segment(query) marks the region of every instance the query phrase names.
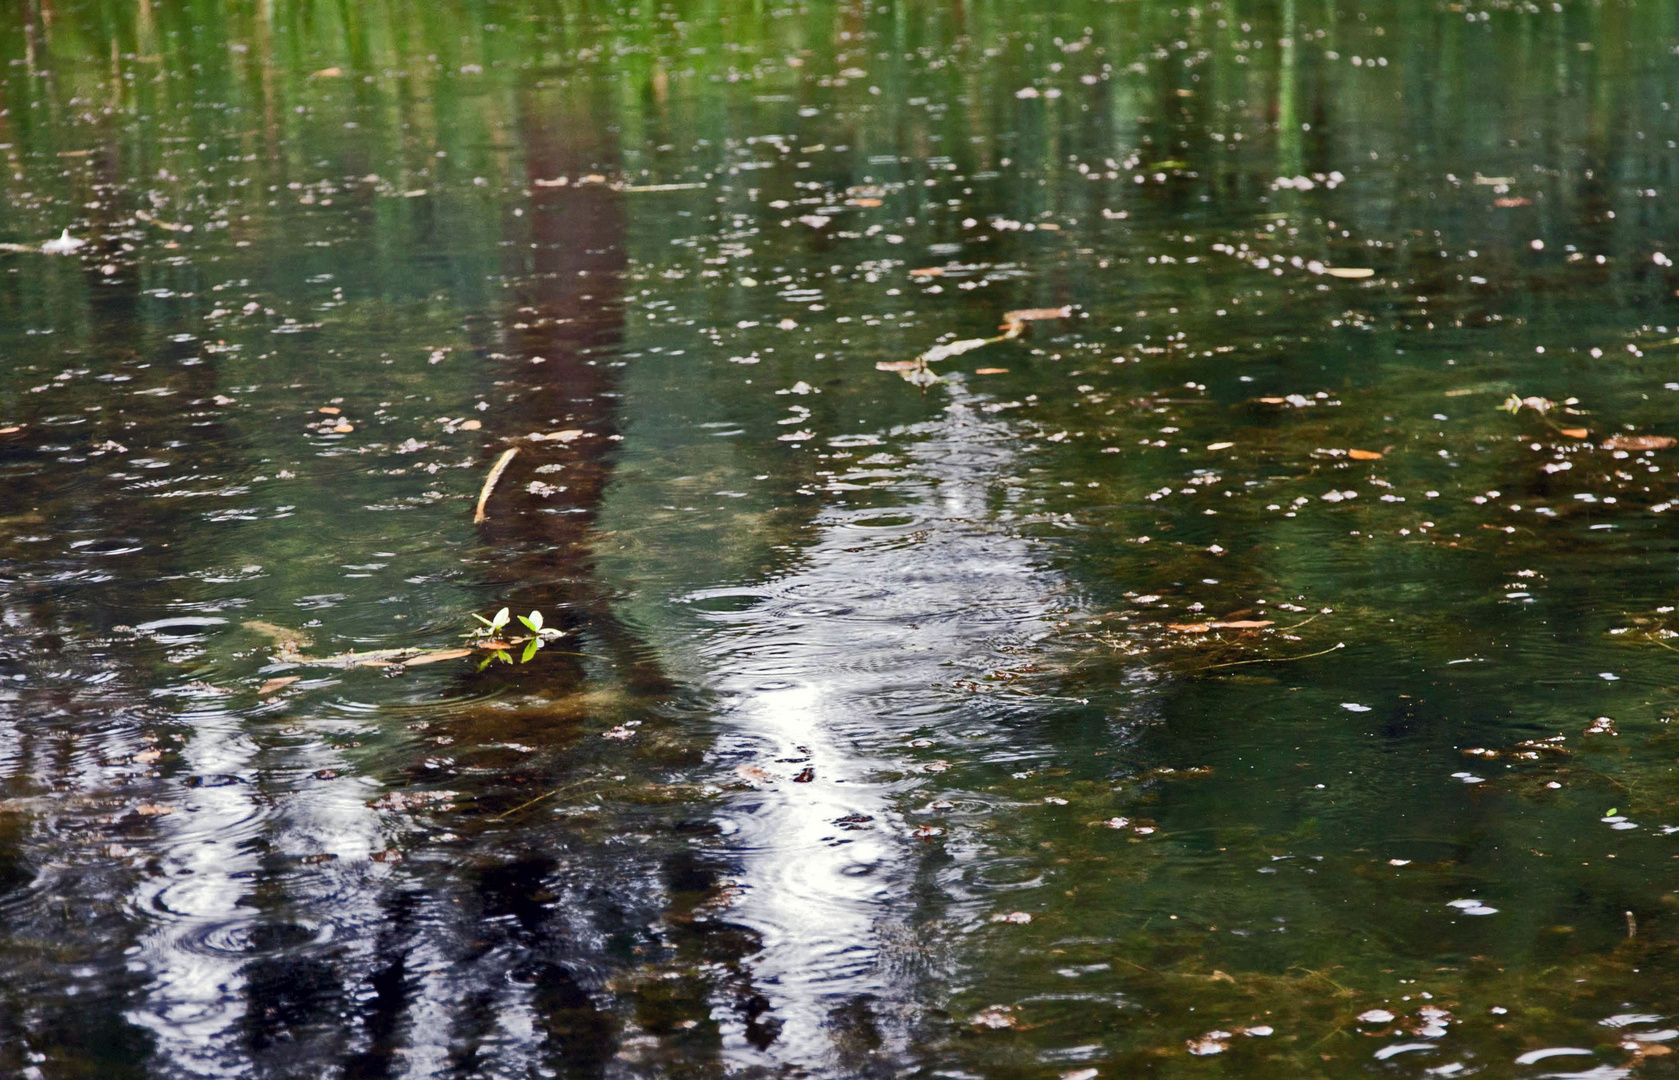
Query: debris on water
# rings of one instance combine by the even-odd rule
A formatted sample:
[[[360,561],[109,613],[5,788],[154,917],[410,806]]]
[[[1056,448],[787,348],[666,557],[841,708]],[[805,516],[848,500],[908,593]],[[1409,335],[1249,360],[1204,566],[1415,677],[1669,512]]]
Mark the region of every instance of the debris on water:
[[[1323,271],[1326,275],[1338,278],[1355,280],[1372,277],[1375,273],[1374,269],[1368,268],[1336,267],[1325,266]]]
[[[1056,320],[1070,317],[1072,313],[1071,305],[1055,308],[1022,309],[1005,312],[999,329],[1003,331],[1003,337],[1008,338],[1018,337],[1024,330],[1026,322]]]
[[[1214,630],[1227,629],[1244,630],[1261,629],[1273,626],[1274,620],[1228,620],[1196,623],[1168,623],[1167,629],[1175,632],[1186,633],[1206,633]]]
[[[513,458],[519,451],[519,447],[512,447],[503,452],[492,467],[482,487],[477,502],[474,517],[474,523],[481,523],[487,518],[486,505],[497,483]]]
[[[71,255],[86,245],[87,241],[79,238],[71,237],[67,227],[58,238],[46,241],[41,246],[41,252],[48,255],[63,256]]]
[[[1613,736],[1619,736],[1614,720],[1606,716],[1599,716],[1593,720],[1583,732],[1584,735],[1600,735],[1605,734]]]
[[[284,676],[270,679],[263,683],[256,693],[260,697],[268,696],[300,680],[302,676]]]
[[[1525,407],[1543,415],[1556,407],[1557,403],[1548,399],[1537,396],[1522,397],[1518,395],[1512,394],[1503,403],[1501,408],[1513,414],[1518,412]]]
[[[1189,1053],[1196,1056],[1209,1056],[1223,1053],[1227,1048],[1226,1040],[1230,1037],[1229,1033],[1221,1031],[1214,1031],[1208,1033],[1200,1038],[1188,1040],[1186,1046]]]
[[[993,1030],[1011,1028],[1018,1026],[1012,1007],[1004,1005],[993,1005],[982,1010],[970,1017],[970,1024],[974,1027]]]
[[[467,648],[454,648],[422,653],[404,661],[404,665],[409,667],[420,666],[474,655],[475,650]]]
[[[997,913],[990,916],[990,921],[994,923],[1021,924],[1027,924],[1033,921],[1033,917],[1030,913],[1023,911],[1014,911],[1006,913]]]
[[[1602,444],[1602,448],[1608,450],[1640,451],[1669,449],[1679,444],[1679,439],[1669,436],[1647,435],[1616,435],[1608,438]]]
[[[758,766],[746,764],[735,766],[734,772],[739,778],[753,784],[768,783],[774,781],[774,776],[766,770]]]
[[[366,804],[370,809],[392,812],[407,812],[427,808],[446,810],[454,808],[453,801],[461,796],[460,792],[452,790],[404,790],[390,791]]]

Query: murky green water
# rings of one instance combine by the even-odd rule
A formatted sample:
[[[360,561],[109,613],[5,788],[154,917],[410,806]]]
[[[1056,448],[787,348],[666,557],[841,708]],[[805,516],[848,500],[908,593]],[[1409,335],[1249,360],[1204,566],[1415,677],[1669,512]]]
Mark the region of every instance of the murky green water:
[[[1679,1035],[1679,736],[1679,561],[1679,309],[1673,178],[1679,167],[1679,12],[1656,2],[1440,4],[1339,0],[572,4],[157,0],[21,0],[0,18],[0,729],[0,1073],[21,1077],[1453,1077],[1669,1076]],[[422,664],[505,604],[565,631],[523,665],[463,656]],[[933,345],[994,337],[1016,333],[905,371]],[[486,473],[518,449],[474,524]]]

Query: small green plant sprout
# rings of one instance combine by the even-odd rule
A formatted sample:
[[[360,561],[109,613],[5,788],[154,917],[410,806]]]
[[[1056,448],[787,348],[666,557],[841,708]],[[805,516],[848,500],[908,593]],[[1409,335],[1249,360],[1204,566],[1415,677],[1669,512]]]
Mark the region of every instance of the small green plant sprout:
[[[540,611],[534,610],[527,616],[517,616],[517,621],[529,632],[528,636],[513,636],[505,633],[514,619],[508,607],[503,607],[490,619],[473,612],[473,618],[481,624],[465,635],[472,644],[488,653],[481,667],[495,661],[513,663],[510,648],[519,645],[524,645],[518,663],[529,662],[543,646],[564,636],[564,631],[547,626]]]
[[[483,626],[475,629],[467,636],[486,637],[495,637],[507,626],[510,620],[510,611],[509,607],[503,607],[490,620],[473,612],[473,618],[477,619]]]
[[[546,640],[554,639],[563,636],[563,631],[544,626],[544,619],[540,611],[534,610],[527,616],[519,616],[518,620],[539,639]]]

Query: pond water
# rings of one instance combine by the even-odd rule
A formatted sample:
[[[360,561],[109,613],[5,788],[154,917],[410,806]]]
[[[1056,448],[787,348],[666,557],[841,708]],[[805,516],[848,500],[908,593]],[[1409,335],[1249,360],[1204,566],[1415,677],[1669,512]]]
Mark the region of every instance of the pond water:
[[[1645,0],[649,1],[21,0],[0,20],[0,1075],[22,1077],[1504,1077],[1673,1076],[1679,1031],[1679,542],[1679,218],[1679,9]],[[500,651],[468,636],[504,605],[562,632]]]

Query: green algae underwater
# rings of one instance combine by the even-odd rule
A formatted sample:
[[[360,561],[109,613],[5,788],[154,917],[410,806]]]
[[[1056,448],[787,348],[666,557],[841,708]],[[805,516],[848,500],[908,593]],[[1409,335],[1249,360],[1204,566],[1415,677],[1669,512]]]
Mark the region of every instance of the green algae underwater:
[[[1679,274],[1675,274],[1679,10],[1652,2],[1401,3],[1396,0],[702,2],[20,0],[0,17],[0,1074],[21,1077],[1500,1077],[1596,1080],[1673,1075],[1679,991],[1679,673]],[[551,634],[524,664],[455,655],[481,617],[504,607],[544,613]]]

